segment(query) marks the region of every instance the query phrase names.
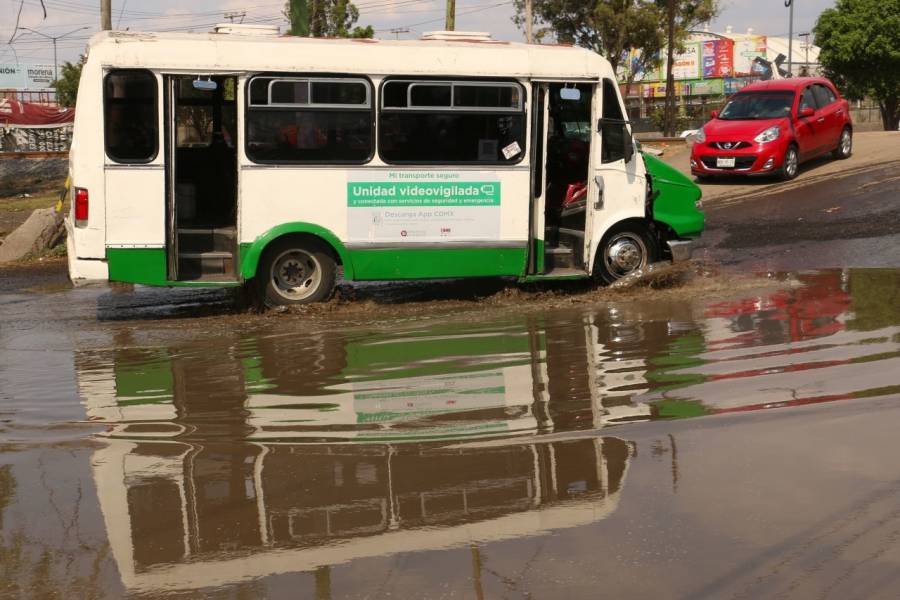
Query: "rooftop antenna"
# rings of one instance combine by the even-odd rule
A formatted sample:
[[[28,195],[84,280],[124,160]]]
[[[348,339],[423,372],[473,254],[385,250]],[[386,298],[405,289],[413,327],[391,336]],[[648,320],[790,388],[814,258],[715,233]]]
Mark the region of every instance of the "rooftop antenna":
[[[224,13],[224,18],[229,20],[229,22],[233,24],[235,21],[235,19],[240,19],[237,23],[242,24],[244,19],[246,16],[246,11],[233,11]]]
[[[399,28],[393,28],[389,30],[390,33],[395,34],[397,40],[399,40],[399,35],[401,34],[405,34],[410,32],[410,28],[401,27],[397,27]]]

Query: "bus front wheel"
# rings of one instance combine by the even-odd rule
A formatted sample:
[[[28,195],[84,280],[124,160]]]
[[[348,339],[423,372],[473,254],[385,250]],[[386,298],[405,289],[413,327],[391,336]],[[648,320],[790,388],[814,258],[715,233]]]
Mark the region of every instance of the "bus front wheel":
[[[324,245],[314,240],[297,238],[289,238],[282,241],[278,241],[266,250],[257,273],[257,286],[263,303],[268,307],[319,302],[329,298],[334,288],[336,268],[335,260]]]
[[[659,254],[658,247],[653,237],[645,227],[637,223],[626,223],[614,228],[606,234],[597,250],[594,268],[594,277],[599,283],[610,284],[631,273],[644,268],[658,259]]]

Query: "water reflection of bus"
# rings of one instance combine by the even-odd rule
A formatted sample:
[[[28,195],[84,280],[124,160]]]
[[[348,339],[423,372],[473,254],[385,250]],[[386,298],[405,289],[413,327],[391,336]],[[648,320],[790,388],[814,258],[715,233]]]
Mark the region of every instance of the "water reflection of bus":
[[[322,445],[108,440],[93,458],[94,475],[112,551],[124,584],[131,592],[202,588],[281,573],[303,571],[366,557],[410,551],[436,550],[532,535],[598,522],[615,510],[634,449],[630,443],[611,437],[475,448],[440,448],[432,444]]]
[[[671,321],[636,321],[612,311],[608,314],[573,315],[564,320],[517,317],[489,327],[453,324],[403,332],[324,332],[300,337],[280,335],[231,336],[211,346],[187,341],[159,348],[142,348],[121,339],[111,351],[81,353],[76,360],[80,389],[90,419],[108,423],[108,436],[193,440],[224,436],[249,440],[366,441],[428,440],[530,434],[541,432],[602,427],[606,424],[650,417],[650,406],[631,402],[634,395],[647,389],[646,365],[649,344],[663,350],[673,336]]]

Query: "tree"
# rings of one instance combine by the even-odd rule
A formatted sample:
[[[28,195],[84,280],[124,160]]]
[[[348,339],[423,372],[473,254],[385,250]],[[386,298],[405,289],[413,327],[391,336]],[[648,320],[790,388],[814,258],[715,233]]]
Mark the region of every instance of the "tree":
[[[77,98],[77,92],[83,66],[83,62],[80,61],[74,64],[67,61],[62,65],[59,79],[55,80],[52,85],[55,89],[57,102],[60,106],[69,107],[75,107]]]
[[[374,29],[370,26],[363,27],[354,26],[359,17],[359,9],[349,0],[289,0],[285,7],[284,13],[291,25],[290,30],[291,35],[318,37],[337,37],[370,38],[374,36]]]
[[[684,42],[690,31],[698,26],[711,20],[717,13],[718,7],[717,0],[657,0],[657,4],[664,6],[666,30],[666,91],[664,115],[664,135],[674,137],[676,124],[675,95],[674,75],[673,70],[675,50],[683,47]]]
[[[660,13],[655,3],[647,0],[533,0],[533,12],[535,23],[544,26],[536,30],[535,39],[539,41],[545,38],[549,33],[553,33],[558,41],[577,45],[594,51],[606,57],[615,71],[619,66],[625,52],[631,49],[642,49],[641,55],[650,60],[661,48],[662,37],[659,29]],[[524,28],[524,0],[514,0],[517,13],[514,20],[520,28]]]
[[[835,7],[823,11],[814,27],[815,45],[820,47],[819,59],[825,74],[850,98],[869,96],[879,103],[884,130],[897,130],[900,119],[900,0],[837,0]]]

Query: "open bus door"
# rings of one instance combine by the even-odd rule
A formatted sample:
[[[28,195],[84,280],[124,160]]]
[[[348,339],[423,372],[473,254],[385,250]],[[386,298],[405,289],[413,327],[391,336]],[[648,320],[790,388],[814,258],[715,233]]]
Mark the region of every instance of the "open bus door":
[[[198,75],[165,77],[166,101],[165,121],[166,127],[167,268],[169,281],[234,281],[237,277],[237,148],[236,77]]]

